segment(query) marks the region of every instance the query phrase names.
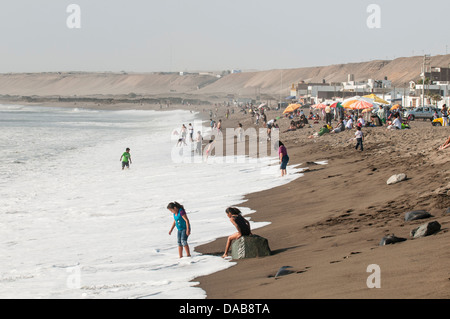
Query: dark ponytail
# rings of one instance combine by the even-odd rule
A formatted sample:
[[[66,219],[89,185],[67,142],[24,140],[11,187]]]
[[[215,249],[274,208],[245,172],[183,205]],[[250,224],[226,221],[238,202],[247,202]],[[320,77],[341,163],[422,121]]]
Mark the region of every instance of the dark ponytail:
[[[171,209],[175,208],[179,210],[179,209],[183,209],[184,211],[184,209],[183,205],[182,205],[177,202],[172,202],[168,204],[167,209]]]
[[[226,212],[231,214],[232,215],[241,215],[241,211],[238,209],[234,207],[228,207],[226,210]]]

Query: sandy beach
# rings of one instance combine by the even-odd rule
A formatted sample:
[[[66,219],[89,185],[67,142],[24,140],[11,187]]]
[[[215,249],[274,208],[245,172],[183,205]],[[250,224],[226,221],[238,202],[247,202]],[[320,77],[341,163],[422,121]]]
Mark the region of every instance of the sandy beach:
[[[445,213],[450,204],[449,189],[448,151],[437,152],[438,147],[446,140],[450,132],[447,128],[432,127],[429,121],[413,121],[409,130],[391,131],[383,127],[364,128],[365,140],[363,153],[354,149],[356,141],[349,141],[354,135],[354,130],[336,134],[327,134],[319,138],[311,139],[306,138],[320,128],[319,124],[292,132],[280,133],[280,138],[287,147],[291,166],[296,164],[306,168],[304,176],[286,185],[263,192],[248,195],[245,205],[257,211],[250,218],[256,221],[270,221],[272,224],[253,232],[268,239],[273,255],[268,257],[240,260],[230,269],[197,279],[209,298],[252,298],[277,299],[324,298],[450,298],[450,274],[446,266],[450,256],[448,231],[450,215]],[[437,220],[441,225],[441,230],[437,234],[424,238],[412,239],[409,231],[430,220]],[[368,272],[368,265],[378,265],[381,272],[381,288],[368,288],[367,281],[372,272]],[[206,254],[222,254],[226,240],[221,239],[196,249]],[[405,212],[424,209],[434,216],[427,220],[404,221]],[[408,239],[404,242],[379,247],[380,239],[389,234]],[[408,180],[392,185],[385,184],[389,176],[405,172]],[[277,270],[283,266],[290,266],[288,275],[274,279]],[[290,121],[282,118],[279,122],[281,132],[286,129]],[[327,165],[317,165],[316,161],[327,161]],[[274,118],[281,113],[268,112]]]
[[[362,128],[365,135],[364,152],[355,151],[354,130],[312,139],[307,138],[319,129],[322,123],[295,131],[282,133],[289,127],[290,119],[282,117],[277,121],[280,126],[280,139],[286,145],[290,158],[290,164],[305,168],[301,177],[286,185],[246,196],[244,205],[257,212],[247,216],[254,221],[270,222],[270,224],[253,232],[268,239],[273,255],[267,257],[239,260],[236,265],[226,270],[192,280],[206,291],[208,299],[290,299],[329,298],[450,298],[450,273],[446,266],[450,258],[449,224],[450,216],[446,211],[450,204],[449,150],[437,152],[438,148],[447,138],[450,133],[447,127],[432,127],[429,121],[411,121],[411,130],[391,131],[384,127]],[[235,128],[241,122],[244,129],[256,126],[251,115],[241,113],[237,109],[226,118],[226,106],[217,107],[215,120],[222,119],[224,128]],[[157,104],[124,104],[72,103],[45,103],[50,106],[113,109],[161,109]],[[442,227],[438,233],[424,238],[412,239],[409,231],[428,221],[438,221]],[[227,238],[219,238],[213,242],[196,248],[202,254],[222,255]],[[200,112],[203,119],[209,120],[209,110],[216,112],[216,106],[211,105],[170,105],[169,109],[187,109]],[[378,265],[380,270],[381,288],[368,288],[369,265]],[[426,220],[404,221],[405,213],[413,210],[426,210],[433,216]],[[393,245],[379,246],[381,239],[390,233],[408,240]],[[385,184],[388,178],[397,173],[405,173],[408,180],[392,185]],[[273,278],[281,266],[290,266],[288,275]],[[282,111],[267,111],[268,120],[280,116]],[[317,164],[318,161],[326,161],[326,165]]]

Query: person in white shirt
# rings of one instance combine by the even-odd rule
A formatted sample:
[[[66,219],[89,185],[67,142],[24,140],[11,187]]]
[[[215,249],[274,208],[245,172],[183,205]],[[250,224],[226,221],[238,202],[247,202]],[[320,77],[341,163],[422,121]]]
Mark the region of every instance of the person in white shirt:
[[[349,116],[347,123],[345,125],[346,129],[352,129],[353,127],[353,119],[350,117]]]
[[[361,114],[358,120],[358,124],[361,124],[361,127],[364,127],[365,125],[365,121],[362,115]]]
[[[400,122],[399,118],[397,114],[394,115],[395,118],[392,124],[387,127],[389,129],[400,129],[402,128],[401,121]]]
[[[357,151],[359,146],[361,147],[361,151],[363,151],[363,140],[364,138],[362,130],[361,132],[361,127],[357,126],[356,128],[355,137],[356,141],[357,139],[357,143],[355,148]]]

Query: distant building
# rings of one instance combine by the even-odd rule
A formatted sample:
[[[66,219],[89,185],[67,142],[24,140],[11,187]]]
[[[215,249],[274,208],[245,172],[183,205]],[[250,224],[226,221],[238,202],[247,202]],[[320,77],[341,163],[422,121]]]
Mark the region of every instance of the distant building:
[[[392,90],[392,82],[386,79],[382,80],[376,80],[370,79],[366,81],[354,81],[354,76],[350,74],[347,82],[333,83],[326,83],[324,79],[321,83],[305,83],[303,80],[296,84],[291,84],[290,95],[300,101],[301,100],[305,103],[309,103],[313,104],[329,100],[343,99],[349,97],[358,95],[379,94],[383,96]]]
[[[450,81],[450,68],[435,67],[431,67],[431,68],[430,72],[425,72],[425,78],[429,78],[431,82],[446,82]]]

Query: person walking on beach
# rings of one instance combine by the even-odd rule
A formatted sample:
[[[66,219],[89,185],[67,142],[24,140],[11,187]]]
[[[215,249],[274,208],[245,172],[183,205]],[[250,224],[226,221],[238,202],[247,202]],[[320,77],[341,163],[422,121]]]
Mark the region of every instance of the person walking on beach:
[[[196,153],[200,155],[202,154],[202,144],[203,138],[201,134],[201,131],[199,131],[197,132],[196,143]]]
[[[357,151],[359,146],[361,147],[361,151],[363,151],[363,140],[364,138],[363,133],[360,126],[358,126],[357,125],[355,135],[355,139],[357,140],[357,144],[356,144],[355,148]]]
[[[287,153],[287,150],[283,143],[280,140],[279,143],[279,150],[278,150],[280,166],[281,171],[281,175],[282,177],[286,175],[287,174],[287,170],[286,168],[289,161],[289,157]]]
[[[330,105],[328,103],[325,108],[325,118],[326,124],[331,125],[332,118],[331,109]]]
[[[222,134],[222,121],[220,118],[217,124],[217,134],[220,135]]]
[[[241,215],[241,211],[239,209],[232,207],[228,207],[226,210],[226,214],[230,220],[230,222],[237,228],[237,232],[233,234],[228,237],[226,245],[224,254],[221,258],[227,258],[228,254],[232,241],[238,239],[242,236],[247,236],[251,235],[251,228],[249,222]]]
[[[189,123],[188,128],[190,137],[190,141],[192,144],[193,140],[193,134],[194,130],[192,125],[193,124]]]
[[[448,120],[448,110],[446,106],[446,104],[444,104],[441,111],[442,115],[443,122],[443,126],[447,126],[449,125]]]
[[[122,163],[122,169],[123,171],[125,167],[130,168],[130,164],[132,164],[130,152],[130,149],[128,148],[126,148],[126,151],[121,155],[120,160]]]
[[[183,123],[181,130],[181,135],[178,140],[177,145],[178,146],[182,146],[182,144],[187,145],[186,142],[186,128],[184,124]]]
[[[238,141],[241,142],[243,141],[243,135],[244,131],[241,123],[239,123],[238,126],[237,131]]]
[[[380,119],[382,123],[382,124],[386,124],[386,116],[385,111],[382,105],[380,105],[378,110],[377,113],[377,114]]]
[[[176,225],[178,231],[177,234],[177,238],[179,257],[182,258],[183,256],[183,247],[185,251],[188,258],[190,255],[190,250],[187,241],[188,238],[191,233],[191,226],[188,218],[184,208],[182,205],[176,202],[170,202],[167,207],[168,210],[173,213],[174,221],[169,232],[170,236]]]
[[[207,161],[209,156],[209,154],[210,156],[214,147],[214,140],[212,139],[208,142],[207,146],[206,146],[204,151],[205,155],[205,161]]]

